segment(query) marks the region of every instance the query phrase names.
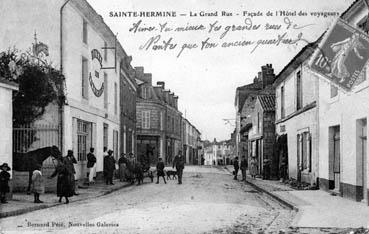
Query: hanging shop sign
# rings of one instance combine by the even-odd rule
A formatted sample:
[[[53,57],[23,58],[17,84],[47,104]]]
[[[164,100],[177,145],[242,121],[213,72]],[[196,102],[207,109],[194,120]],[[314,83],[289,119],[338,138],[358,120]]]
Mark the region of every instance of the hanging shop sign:
[[[91,52],[92,65],[93,75],[91,71],[89,74],[89,83],[91,88],[93,92],[96,97],[100,97],[104,91],[104,80],[102,79],[100,79],[100,72],[102,68],[102,62],[103,58],[100,53],[97,49],[93,49]]]
[[[369,37],[361,30],[350,25],[341,19],[338,19],[335,25],[331,29],[325,37],[326,39],[321,43],[321,47],[316,50],[310,62],[310,66],[312,70],[322,75],[331,82],[344,89],[349,92],[354,85],[356,80],[360,77],[369,59]]]

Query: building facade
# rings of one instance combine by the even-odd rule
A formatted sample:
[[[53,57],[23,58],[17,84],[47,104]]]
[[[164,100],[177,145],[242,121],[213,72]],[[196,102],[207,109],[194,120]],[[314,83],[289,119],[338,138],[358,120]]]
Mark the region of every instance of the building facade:
[[[188,119],[183,118],[182,121],[182,132],[183,154],[187,163],[193,165],[197,165],[201,164],[201,152],[199,155],[199,151],[201,146],[201,134],[197,128],[193,125],[192,125]]]
[[[148,156],[152,164],[156,164],[158,157],[162,157],[166,163],[171,163],[174,157],[182,148],[181,138],[182,136],[182,128],[181,113],[178,109],[178,97],[165,88],[165,82],[157,82],[157,86],[152,86],[152,75],[148,73],[144,73],[143,67],[138,67],[136,70],[136,78],[139,84],[138,95],[136,102],[136,109],[137,121],[136,125],[137,129],[137,151],[138,157]]]
[[[253,83],[242,86],[236,89],[235,102],[236,115],[235,128],[234,137],[235,135],[235,152],[234,156],[240,157],[244,155],[248,156],[247,155],[249,151],[248,146],[248,138],[247,134],[250,122],[250,115],[255,99],[255,95],[262,93],[268,94],[273,91],[271,87],[275,79],[274,68],[273,70],[272,64],[267,64],[262,66],[260,72],[258,72],[258,76],[254,78]]]
[[[136,75],[136,71],[130,66],[131,57],[126,57],[120,61],[120,111],[121,109],[120,116],[120,143],[120,152],[127,154],[132,153],[137,156],[137,149],[136,122],[136,102],[137,92]]]
[[[250,161],[252,157],[256,158],[258,166],[257,168],[258,174],[262,174],[264,171],[264,166],[263,164],[265,160],[269,160],[270,170],[270,176],[274,178],[278,177],[278,164],[279,160],[274,153],[275,133],[275,95],[257,95],[255,101],[255,105],[251,114],[251,126],[248,131],[249,151],[249,155],[252,156],[247,159]]]
[[[320,127],[319,132],[320,137],[319,148],[319,182],[320,188],[328,191],[337,193],[341,196],[368,204],[369,190],[369,166],[367,149],[368,145],[367,137],[368,133],[367,123],[369,116],[369,112],[368,108],[369,102],[368,98],[369,94],[368,67],[367,65],[364,73],[360,75],[351,91],[347,92],[336,88],[326,81],[323,77],[319,77],[319,123]],[[341,18],[346,21],[351,25],[368,33],[369,29],[368,20],[368,6],[365,1],[359,0],[353,3],[350,8],[342,14]]]
[[[317,43],[311,43],[304,47],[282,70],[278,75],[274,85],[276,93],[276,133],[280,139],[283,135],[287,135],[287,151],[278,158],[287,157],[288,169],[289,177],[311,184],[316,184],[318,176],[318,144],[319,140],[318,129],[318,115],[317,104],[319,95],[318,90],[318,81],[317,77],[313,75],[307,66],[308,60],[315,50]]]
[[[60,147],[64,156],[68,150],[72,149],[78,162],[75,166],[77,179],[86,177],[87,170],[86,166],[87,160],[86,156],[90,147],[94,147],[97,158],[97,173],[103,172],[103,147],[113,150],[116,158],[120,152],[120,107],[120,92],[121,76],[120,61],[125,59],[127,55],[113,33],[101,17],[85,0],[80,1],[74,0],[67,2],[63,0],[47,1],[36,0],[31,2],[24,0],[15,2],[7,0],[0,3],[4,20],[2,20],[0,32],[5,36],[1,40],[0,47],[4,50],[13,46],[23,51],[29,50],[36,38],[47,46],[48,51],[45,60],[61,70],[65,77],[65,86],[66,104],[62,108],[50,107],[44,117],[45,121],[57,121],[60,128]],[[49,118],[56,115],[57,119]]]

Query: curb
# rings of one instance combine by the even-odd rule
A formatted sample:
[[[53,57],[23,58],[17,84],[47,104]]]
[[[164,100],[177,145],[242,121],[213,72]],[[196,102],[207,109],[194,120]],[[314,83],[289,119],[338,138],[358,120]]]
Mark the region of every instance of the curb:
[[[50,208],[61,205],[64,205],[64,203],[57,203],[53,204],[50,204],[46,205],[46,204],[33,207],[24,208],[17,210],[5,212],[1,212],[0,215],[0,219],[3,218],[14,216],[16,216],[31,212],[43,209]],[[104,196],[124,188],[131,186],[132,185],[128,183],[126,184],[121,186],[107,191],[102,192],[98,194],[94,197],[88,197],[84,199],[74,200],[73,200],[68,203],[72,203],[84,200],[87,200]]]
[[[272,198],[276,200],[280,203],[292,210],[296,211],[297,213],[299,210],[299,208],[297,206],[286,200],[273,193],[266,190],[251,182],[247,180],[245,182],[249,185],[250,185],[258,191],[266,194]],[[225,168],[228,172],[232,174],[232,173],[226,166]]]

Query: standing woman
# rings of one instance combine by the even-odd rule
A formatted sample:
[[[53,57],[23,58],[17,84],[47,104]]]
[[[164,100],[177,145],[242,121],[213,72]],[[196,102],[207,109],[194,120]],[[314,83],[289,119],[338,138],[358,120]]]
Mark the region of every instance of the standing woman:
[[[34,194],[34,203],[42,203],[44,202],[39,199],[40,195],[44,193],[44,187],[42,179],[41,166],[42,165],[37,165],[37,166],[36,170],[33,171],[32,178],[32,191]]]
[[[256,178],[257,170],[257,161],[255,156],[254,155],[251,159],[250,164],[250,173],[251,177],[255,179]]]
[[[74,194],[74,190],[72,182],[71,184],[72,178],[72,176],[68,170],[62,157],[60,157],[59,159],[58,157],[58,162],[55,170],[51,176],[48,178],[50,179],[58,175],[57,180],[57,195],[59,198],[59,202],[61,202],[63,197],[65,197],[66,203],[66,204],[70,203],[68,198],[73,196]]]

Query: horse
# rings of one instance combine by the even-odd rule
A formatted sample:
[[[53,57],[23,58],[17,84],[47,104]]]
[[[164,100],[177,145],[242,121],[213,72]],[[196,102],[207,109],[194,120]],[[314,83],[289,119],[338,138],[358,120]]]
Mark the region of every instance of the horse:
[[[32,175],[33,171],[37,169],[41,166],[42,166],[43,161],[47,159],[50,155],[51,156],[56,159],[58,159],[61,157],[61,153],[57,146],[50,146],[52,147],[47,147],[41,148],[25,153],[13,152],[13,170],[23,172],[28,171],[29,173],[29,179],[28,184],[27,193],[30,193],[31,184],[32,180]]]

